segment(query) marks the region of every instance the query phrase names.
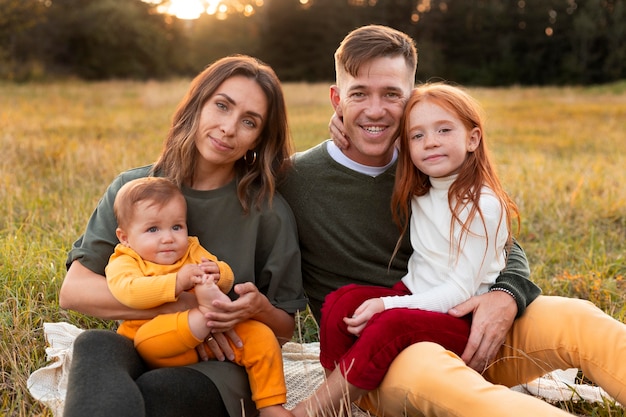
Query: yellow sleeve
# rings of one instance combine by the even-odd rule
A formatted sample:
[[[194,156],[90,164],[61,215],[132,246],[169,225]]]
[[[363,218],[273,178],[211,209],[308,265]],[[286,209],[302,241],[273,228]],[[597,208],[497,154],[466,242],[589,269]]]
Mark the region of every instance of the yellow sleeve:
[[[219,280],[217,284],[221,291],[226,294],[232,289],[234,282],[234,274],[232,270],[229,265],[225,262],[216,260],[220,271],[220,276]]]
[[[228,264],[223,261],[219,261],[217,257],[202,247],[196,237],[189,237],[190,247],[190,257],[194,259],[194,262],[200,263],[201,259],[204,258],[216,262],[220,271],[220,277],[217,284],[221,291],[226,294],[231,290],[234,284],[234,273]]]
[[[170,302],[176,301],[176,271],[172,272],[163,266],[144,262],[135,252],[128,248],[116,248],[105,270],[108,287],[115,298],[123,304],[131,308],[140,309],[149,309]]]

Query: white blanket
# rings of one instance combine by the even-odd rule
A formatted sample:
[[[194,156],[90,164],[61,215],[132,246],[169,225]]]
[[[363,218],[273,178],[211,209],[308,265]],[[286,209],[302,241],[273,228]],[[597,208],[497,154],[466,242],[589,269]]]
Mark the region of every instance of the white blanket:
[[[27,381],[27,386],[33,398],[43,403],[53,412],[54,416],[62,416],[64,400],[67,390],[67,380],[72,356],[73,342],[76,337],[83,331],[75,326],[67,323],[59,322],[61,323],[44,323],[44,335],[48,345],[46,348],[46,356],[49,362],[48,365],[35,371],[30,375]]]
[[[27,382],[28,388],[33,398],[43,403],[58,417],[62,416],[64,401],[67,389],[67,378],[71,361],[73,341],[83,330],[67,323],[44,323],[44,334],[48,345],[46,353],[49,364],[31,374]],[[324,373],[319,361],[319,343],[307,343],[303,344],[290,342],[283,346],[284,369],[288,393],[286,407],[291,408],[310,395],[324,381]],[[613,401],[606,392],[598,387],[574,383],[577,373],[576,368],[564,371],[555,371],[530,383],[515,387],[511,389],[539,397],[550,402],[573,400],[573,401],[584,400],[590,402],[604,402],[604,398]],[[369,415],[353,406],[352,415],[356,417]]]

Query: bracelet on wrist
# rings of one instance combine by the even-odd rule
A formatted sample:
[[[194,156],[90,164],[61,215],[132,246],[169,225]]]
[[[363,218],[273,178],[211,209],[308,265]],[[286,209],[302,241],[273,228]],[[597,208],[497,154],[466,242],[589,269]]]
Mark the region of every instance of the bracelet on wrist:
[[[516,300],[516,298],[515,294],[511,291],[505,288],[498,287],[494,287],[489,290],[489,292],[498,291],[504,292],[505,293],[509,295],[515,300]]]

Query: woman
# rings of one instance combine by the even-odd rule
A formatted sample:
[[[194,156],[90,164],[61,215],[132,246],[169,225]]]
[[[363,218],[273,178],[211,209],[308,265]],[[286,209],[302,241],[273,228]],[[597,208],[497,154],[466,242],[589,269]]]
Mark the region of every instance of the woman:
[[[232,357],[226,336],[236,344],[240,341],[231,328],[242,320],[255,319],[268,325],[281,343],[288,341],[294,332],[294,313],[306,306],[301,280],[300,259],[295,223],[288,205],[275,191],[275,179],[286,167],[293,147],[288,133],[285,103],[279,81],[270,67],[250,57],[232,56],[215,62],[195,78],[175,114],[161,154],[154,165],[134,169],[123,173],[111,184],[92,215],[84,235],[76,241],[68,257],[68,271],[60,292],[60,307],[107,319],[146,319],[162,313],[185,310],[195,306],[195,297],[181,297],[174,303],[153,310],[132,310],[117,302],[108,289],[103,271],[116,243],[116,223],[112,208],[116,193],[123,184],[137,178],[151,175],[168,177],[181,187],[187,201],[189,234],[198,236],[201,244],[233,268],[236,285],[229,295],[234,301],[216,305],[220,312],[207,315],[207,325],[214,331],[207,344],[219,360]],[[240,415],[243,403],[246,415],[255,415],[245,370],[226,361],[203,361],[187,367],[165,368],[148,371],[128,339],[109,331],[93,330],[84,332],[76,341],[65,407],[65,416],[135,416],[206,415],[217,416]]]

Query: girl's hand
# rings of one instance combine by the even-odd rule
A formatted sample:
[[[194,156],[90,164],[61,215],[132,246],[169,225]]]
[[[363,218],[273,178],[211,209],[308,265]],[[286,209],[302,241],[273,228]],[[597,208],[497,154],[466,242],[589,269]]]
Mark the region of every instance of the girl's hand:
[[[371,317],[380,312],[384,311],[384,304],[381,298],[374,298],[365,301],[357,308],[351,318],[344,318],[344,322],[347,326],[347,331],[358,337],[367,324]]]

